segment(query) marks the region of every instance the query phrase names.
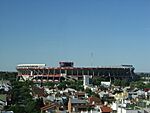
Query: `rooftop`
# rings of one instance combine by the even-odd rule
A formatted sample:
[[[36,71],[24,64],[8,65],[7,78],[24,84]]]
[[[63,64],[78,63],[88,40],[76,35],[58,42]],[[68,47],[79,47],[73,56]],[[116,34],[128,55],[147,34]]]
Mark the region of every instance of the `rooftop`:
[[[105,112],[112,112],[112,109],[110,107],[104,106],[99,108],[102,110],[100,111]]]

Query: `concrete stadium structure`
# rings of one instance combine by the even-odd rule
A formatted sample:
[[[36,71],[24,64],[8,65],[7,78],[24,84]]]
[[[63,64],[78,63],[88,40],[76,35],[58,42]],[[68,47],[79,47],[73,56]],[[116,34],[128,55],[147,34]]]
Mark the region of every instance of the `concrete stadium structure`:
[[[115,79],[124,79],[131,80],[133,79],[135,75],[134,71],[134,67],[131,65],[127,65],[113,66],[109,66],[103,67],[105,66],[95,67],[75,67],[73,66],[73,62],[59,62],[60,66],[56,67],[48,67],[44,64],[21,64],[17,65],[16,70],[17,68],[18,74],[18,78],[21,80],[31,80],[35,82],[49,82],[47,81],[59,82],[62,76],[63,77],[73,76],[78,77],[83,77],[83,75],[89,75],[95,77],[101,77]]]

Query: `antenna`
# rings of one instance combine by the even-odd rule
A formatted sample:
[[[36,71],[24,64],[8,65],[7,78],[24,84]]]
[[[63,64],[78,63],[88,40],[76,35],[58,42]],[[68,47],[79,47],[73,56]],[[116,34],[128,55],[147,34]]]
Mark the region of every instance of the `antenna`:
[[[91,68],[93,65],[93,53],[92,51],[90,55],[91,57]]]

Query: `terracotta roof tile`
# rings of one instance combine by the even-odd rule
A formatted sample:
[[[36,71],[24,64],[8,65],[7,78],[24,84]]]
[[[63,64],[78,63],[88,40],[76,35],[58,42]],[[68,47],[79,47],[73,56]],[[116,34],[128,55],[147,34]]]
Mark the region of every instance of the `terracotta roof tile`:
[[[104,106],[99,108],[103,111],[101,112],[112,112],[112,109],[110,107]]]
[[[100,98],[94,97],[89,97],[88,100],[90,103],[96,102],[94,103],[100,104],[101,102]]]

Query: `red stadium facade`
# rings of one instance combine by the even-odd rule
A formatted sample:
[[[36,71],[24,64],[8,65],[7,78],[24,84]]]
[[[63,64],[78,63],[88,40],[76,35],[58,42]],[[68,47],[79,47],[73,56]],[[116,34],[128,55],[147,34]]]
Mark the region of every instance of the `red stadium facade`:
[[[72,76],[79,77],[83,77],[83,75],[89,75],[95,77],[101,77],[115,79],[124,79],[129,80],[133,79],[135,74],[134,73],[134,67],[131,65],[112,66],[102,67],[75,67],[73,66],[73,62],[59,62],[60,66],[58,67],[48,67],[44,64],[21,64],[16,67],[16,68],[18,72],[18,78],[21,80],[31,80],[35,82],[49,82],[47,81],[59,82],[61,78],[61,77]]]

